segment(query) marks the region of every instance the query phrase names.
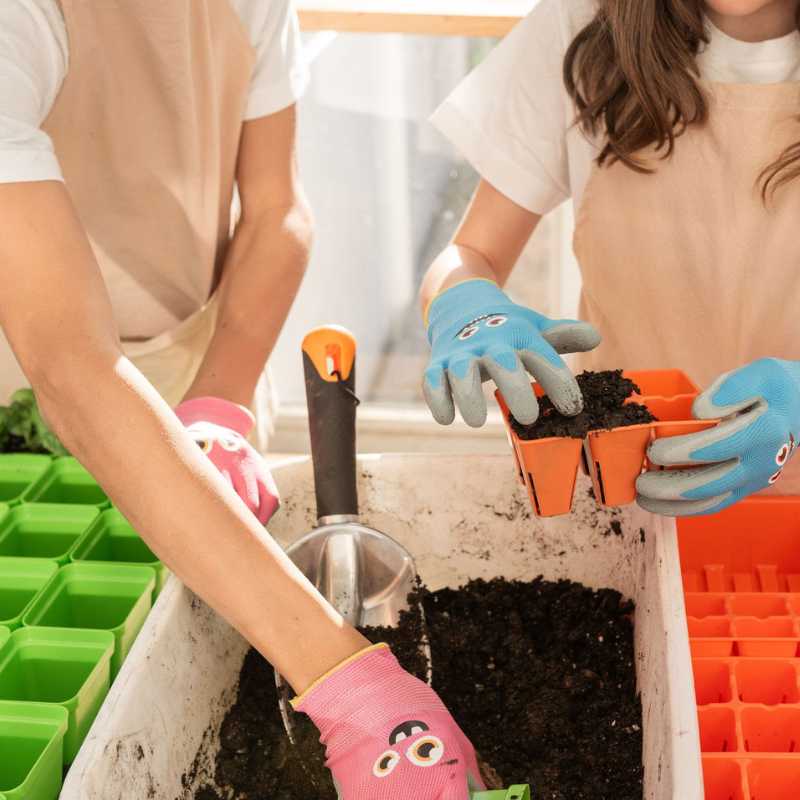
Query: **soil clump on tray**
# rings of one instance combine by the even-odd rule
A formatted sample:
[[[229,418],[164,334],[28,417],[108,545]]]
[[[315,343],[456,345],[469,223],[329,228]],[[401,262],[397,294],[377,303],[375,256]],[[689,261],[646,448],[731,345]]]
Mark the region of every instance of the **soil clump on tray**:
[[[621,370],[599,372],[586,371],[578,375],[576,379],[584,398],[584,411],[573,417],[567,417],[558,412],[548,397],[539,398],[540,415],[532,425],[521,425],[512,415],[511,422],[514,431],[523,441],[554,437],[585,438],[590,431],[624,427],[652,422],[657,420],[645,405],[633,402],[625,403],[627,399],[640,392],[638,386],[631,380],[624,377]]]
[[[539,578],[531,582],[473,581],[459,590],[418,591],[426,617],[432,652],[434,686],[477,749],[489,789],[528,782],[538,800],[640,800],[642,796],[642,762],[641,708],[635,682],[632,614],[634,606],[612,590],[592,590],[570,581],[549,582]],[[298,746],[288,743],[277,706],[277,693],[271,666],[251,649],[242,668],[237,700],[221,726],[221,747],[215,760],[215,786],[202,786],[194,800],[337,800],[316,729],[304,715],[295,715]],[[414,604],[397,629],[365,630],[371,640],[388,642],[404,666],[424,678],[425,662],[418,651],[420,617]]]

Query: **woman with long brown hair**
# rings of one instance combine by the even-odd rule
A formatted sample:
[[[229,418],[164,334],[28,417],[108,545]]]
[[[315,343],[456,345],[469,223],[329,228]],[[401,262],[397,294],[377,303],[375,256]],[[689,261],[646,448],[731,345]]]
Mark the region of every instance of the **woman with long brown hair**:
[[[469,425],[482,425],[486,414],[481,381],[494,378],[520,422],[534,422],[538,412],[527,373],[538,379],[562,413],[575,414],[583,407],[578,386],[558,353],[578,352],[581,366],[595,368],[682,368],[706,390],[693,406],[696,417],[725,419],[711,431],[654,443],[649,453],[652,463],[692,468],[646,473],[638,481],[639,504],[658,513],[678,515],[714,512],[778,481],[800,438],[800,282],[796,276],[800,261],[800,38],[797,0],[543,0],[439,108],[433,121],[475,165],[483,180],[452,242],[429,270],[420,293],[433,352],[423,386],[434,417],[444,425],[453,420],[456,405]],[[512,302],[501,288],[542,216],[570,197],[576,208],[575,250],[583,275],[581,322],[550,319]],[[789,468],[780,488],[800,493],[800,471]]]

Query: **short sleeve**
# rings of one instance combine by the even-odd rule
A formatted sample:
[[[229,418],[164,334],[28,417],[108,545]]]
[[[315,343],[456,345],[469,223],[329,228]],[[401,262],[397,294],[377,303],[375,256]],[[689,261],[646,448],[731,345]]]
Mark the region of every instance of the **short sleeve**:
[[[257,59],[252,81],[245,119],[253,119],[275,113],[295,103],[302,95],[308,83],[308,68],[304,61],[297,17],[291,0],[266,0],[264,16],[252,32]]]
[[[0,183],[52,180],[63,180],[51,139],[39,128],[55,102],[67,69],[66,37],[60,12],[54,0],[5,0],[0,6]]]
[[[567,131],[571,123],[571,104],[563,84],[563,61],[571,38],[571,16],[565,9],[569,0],[542,0],[456,89],[434,113],[431,121],[458,149],[486,181],[517,204],[537,214],[544,215],[570,196]]]

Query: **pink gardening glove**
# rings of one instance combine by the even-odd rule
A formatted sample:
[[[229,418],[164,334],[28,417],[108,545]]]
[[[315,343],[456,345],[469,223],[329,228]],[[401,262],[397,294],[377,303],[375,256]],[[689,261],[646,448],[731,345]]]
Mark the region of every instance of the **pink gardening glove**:
[[[321,732],[321,740],[327,750],[327,765],[332,773],[340,800],[469,800],[470,789],[483,789],[474,749],[436,693],[424,683],[403,670],[387,645],[378,645],[361,652],[316,683],[293,703],[296,710],[308,714]]]
[[[266,524],[279,506],[279,495],[273,479],[263,459],[245,439],[256,423],[252,413],[244,407],[217,397],[201,397],[185,401],[176,407],[175,412],[190,434],[262,524]]]

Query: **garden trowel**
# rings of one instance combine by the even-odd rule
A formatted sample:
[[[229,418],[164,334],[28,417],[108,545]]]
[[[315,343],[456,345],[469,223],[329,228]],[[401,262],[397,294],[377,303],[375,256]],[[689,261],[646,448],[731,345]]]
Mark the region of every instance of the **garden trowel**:
[[[408,609],[408,598],[417,585],[417,574],[413,558],[403,546],[385,534],[359,524],[356,468],[356,416],[355,373],[356,341],[349,332],[338,326],[316,328],[305,336],[302,346],[318,520],[317,527],[290,545],[285,552],[350,625],[357,626],[397,626],[401,611]],[[281,678],[276,673],[282,715],[287,732],[294,743],[290,709]],[[428,681],[431,677],[429,644],[426,640],[419,644],[428,664]]]

